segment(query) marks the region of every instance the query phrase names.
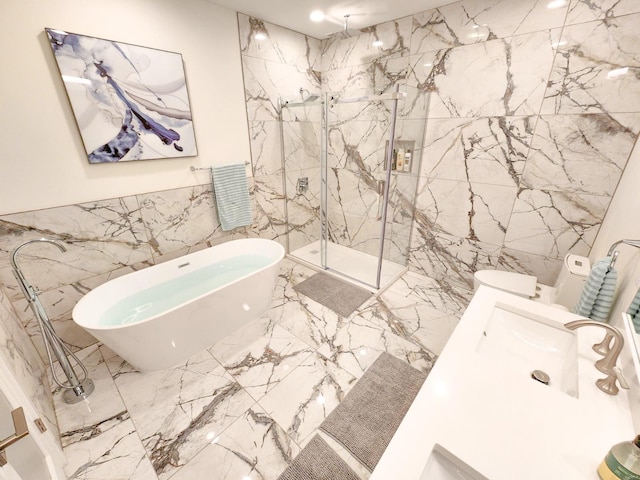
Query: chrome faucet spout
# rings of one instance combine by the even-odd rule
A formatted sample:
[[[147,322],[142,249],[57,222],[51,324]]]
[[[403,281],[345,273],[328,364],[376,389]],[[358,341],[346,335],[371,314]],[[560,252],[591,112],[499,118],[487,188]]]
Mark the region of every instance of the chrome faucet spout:
[[[626,381],[622,378],[621,370],[616,366],[617,360],[621,352],[624,345],[624,338],[620,330],[608,324],[597,321],[584,319],[569,322],[564,325],[567,329],[572,330],[586,326],[593,326],[602,328],[608,331],[604,341],[599,344],[594,345],[594,349],[605,342],[610,345],[612,337],[614,339],[610,349],[603,358],[595,362],[595,366],[598,370],[607,375],[607,378],[596,380],[596,385],[603,391],[608,394],[613,395],[617,394],[619,390],[616,384],[616,378],[620,381],[621,385],[626,385]]]

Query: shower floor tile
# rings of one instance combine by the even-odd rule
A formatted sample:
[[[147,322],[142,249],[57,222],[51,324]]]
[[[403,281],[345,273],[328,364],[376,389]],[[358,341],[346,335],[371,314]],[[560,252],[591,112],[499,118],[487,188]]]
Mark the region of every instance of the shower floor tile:
[[[364,287],[370,290],[375,290],[374,286],[376,280],[378,264],[378,257],[330,242],[327,242],[327,264],[330,272],[337,274],[359,286]],[[291,252],[291,256],[309,263],[317,267],[321,267],[321,249],[319,240]],[[404,272],[406,267],[384,259],[382,265],[380,284],[382,289]]]
[[[184,365],[159,372],[143,373],[137,371],[105,346],[91,346],[79,353],[96,385],[96,390],[86,403],[65,406],[56,396],[56,410],[65,452],[69,461],[66,471],[70,479],[98,478],[108,480],[127,478],[135,480],[177,480],[206,478],[275,480],[317,431],[317,427],[339,403],[381,352],[387,352],[422,370],[430,368],[472,294],[410,272],[405,273],[374,301],[360,308],[348,318],[342,317],[294,290],[293,286],[317,271],[290,259],[284,259],[270,308],[264,317],[249,323],[207,350],[195,355]],[[367,479],[370,473],[354,465],[361,478]]]

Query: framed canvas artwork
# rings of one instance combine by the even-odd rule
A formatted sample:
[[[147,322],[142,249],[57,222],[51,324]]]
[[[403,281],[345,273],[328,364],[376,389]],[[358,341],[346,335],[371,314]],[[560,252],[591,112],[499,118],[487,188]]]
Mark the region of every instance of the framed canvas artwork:
[[[46,28],[46,32],[58,66],[90,164],[195,156],[197,150],[185,73],[181,54]]]

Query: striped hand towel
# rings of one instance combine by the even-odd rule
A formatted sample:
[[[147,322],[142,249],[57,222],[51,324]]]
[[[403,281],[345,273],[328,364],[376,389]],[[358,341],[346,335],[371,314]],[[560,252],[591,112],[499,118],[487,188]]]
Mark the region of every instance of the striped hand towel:
[[[250,225],[253,221],[247,180],[245,166],[242,162],[214,167],[212,171],[214,192],[215,196],[218,214],[223,230],[227,231],[241,226]]]
[[[574,309],[574,313],[585,317],[604,322],[607,320],[613,301],[617,279],[617,273],[615,269],[610,267],[612,257],[607,257],[594,264],[590,272],[577,305]]]
[[[630,315],[635,329],[636,333],[640,333],[640,290],[638,290],[626,313]]]

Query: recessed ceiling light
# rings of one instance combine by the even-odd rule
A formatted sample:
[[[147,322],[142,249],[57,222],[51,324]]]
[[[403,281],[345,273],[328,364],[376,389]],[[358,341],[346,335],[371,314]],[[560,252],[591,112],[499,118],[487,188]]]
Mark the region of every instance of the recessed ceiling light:
[[[267,37],[264,33],[260,32],[259,32],[255,34],[254,37],[256,40],[261,41],[265,40]]]
[[[619,76],[627,74],[629,69],[628,67],[624,67],[616,69],[615,69],[608,72],[607,77],[607,78],[611,79]]]
[[[315,10],[310,13],[309,17],[312,21],[316,22],[320,22],[324,20],[325,18],[325,14],[320,10]]]
[[[547,8],[551,9],[555,9],[563,7],[567,4],[567,1],[565,0],[554,0],[547,4]]]

